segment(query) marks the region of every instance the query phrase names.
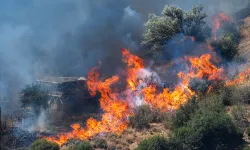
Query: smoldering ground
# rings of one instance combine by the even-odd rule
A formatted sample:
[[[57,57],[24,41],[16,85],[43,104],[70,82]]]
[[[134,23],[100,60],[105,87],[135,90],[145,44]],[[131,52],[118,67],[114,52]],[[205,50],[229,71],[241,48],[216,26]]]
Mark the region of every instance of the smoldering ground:
[[[37,0],[25,0],[21,1],[15,0],[2,0],[0,3],[0,67],[0,88],[2,99],[6,99],[12,101],[8,106],[8,110],[18,106],[18,93],[24,85],[32,83],[37,76],[86,76],[88,70],[97,64],[100,59],[102,62],[102,71],[106,74],[112,74],[119,65],[121,58],[120,49],[124,47],[135,51],[140,49],[140,43],[144,28],[143,24],[146,20],[149,13],[161,14],[160,13],[165,4],[174,4],[185,9],[189,9],[195,4],[203,4],[208,14],[217,11],[233,12],[241,9],[246,5],[247,0],[236,1],[216,0],[205,1],[191,0],[184,3],[180,0],[158,0],[154,1],[136,0],[70,0],[59,0],[55,1],[45,0],[41,1]]]

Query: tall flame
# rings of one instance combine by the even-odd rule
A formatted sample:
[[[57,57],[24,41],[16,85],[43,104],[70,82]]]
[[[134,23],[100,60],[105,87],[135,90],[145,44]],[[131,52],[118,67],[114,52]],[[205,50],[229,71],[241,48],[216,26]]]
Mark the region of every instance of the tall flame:
[[[125,91],[133,91],[131,92],[115,92],[114,85],[120,81],[119,76],[113,76],[105,80],[100,80],[100,74],[97,67],[93,68],[89,73],[87,83],[89,91],[92,96],[96,95],[98,90],[102,97],[99,99],[101,108],[103,110],[102,119],[98,120],[91,118],[87,120],[85,129],[79,125],[81,124],[75,124],[71,125],[73,132],[59,134],[55,137],[45,137],[46,140],[59,144],[60,146],[65,143],[70,139],[75,138],[83,140],[88,139],[98,134],[102,133],[111,132],[119,134],[128,127],[128,117],[133,115],[133,108],[130,102],[134,95],[142,95],[144,102],[150,105],[154,108],[157,108],[163,111],[175,110],[188,101],[188,99],[197,94],[189,88],[189,83],[192,78],[206,79],[211,81],[222,80],[227,80],[226,85],[233,85],[244,81],[248,76],[250,69],[247,70],[240,73],[238,78],[229,81],[224,75],[223,68],[218,68],[213,64],[211,62],[211,54],[205,54],[198,57],[185,57],[187,70],[177,74],[180,79],[180,84],[176,85],[173,90],[166,88],[159,90],[158,86],[154,83],[144,85],[141,89],[138,88],[141,83],[146,82],[139,78],[139,77],[142,72],[140,70],[144,69],[143,60],[137,56],[133,55],[127,49],[122,49],[123,60],[127,65],[127,77],[126,81],[127,85]],[[211,85],[208,89],[207,93],[209,93],[212,87]]]

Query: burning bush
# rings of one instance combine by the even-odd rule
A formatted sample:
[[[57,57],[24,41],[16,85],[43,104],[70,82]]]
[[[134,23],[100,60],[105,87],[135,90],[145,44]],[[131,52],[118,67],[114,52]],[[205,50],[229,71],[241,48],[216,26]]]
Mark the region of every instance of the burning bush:
[[[30,150],[59,150],[59,146],[55,143],[49,142],[43,139],[41,139],[36,141],[31,145]]]

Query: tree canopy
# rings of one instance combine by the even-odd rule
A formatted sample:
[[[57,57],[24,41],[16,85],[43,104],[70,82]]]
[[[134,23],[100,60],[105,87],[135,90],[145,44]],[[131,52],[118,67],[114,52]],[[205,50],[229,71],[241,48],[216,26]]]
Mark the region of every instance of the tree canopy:
[[[185,35],[186,36],[190,36],[194,37],[197,42],[201,42],[205,41],[207,37],[211,36],[211,30],[208,26],[205,21],[205,19],[207,16],[203,11],[203,7],[201,6],[196,6],[191,9],[192,10],[187,11],[183,11],[182,9],[175,6],[166,5],[163,10],[161,16],[157,16],[153,14],[149,14],[149,19],[145,24],[146,29],[144,34],[144,38],[142,42],[142,44],[150,49],[150,53],[153,53],[154,56],[157,56],[158,53],[162,51],[164,46],[168,40],[169,40],[175,35],[179,33],[181,33]]]

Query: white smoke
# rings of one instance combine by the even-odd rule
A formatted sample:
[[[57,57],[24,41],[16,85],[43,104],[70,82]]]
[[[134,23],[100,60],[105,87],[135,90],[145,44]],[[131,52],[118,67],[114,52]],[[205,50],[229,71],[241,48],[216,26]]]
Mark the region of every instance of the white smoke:
[[[40,114],[37,116],[27,118],[23,120],[22,121],[21,125],[20,126],[22,129],[30,132],[45,132],[47,129],[46,128],[49,123],[48,118],[47,119],[48,114],[46,113],[49,113],[45,110],[42,110]]]

